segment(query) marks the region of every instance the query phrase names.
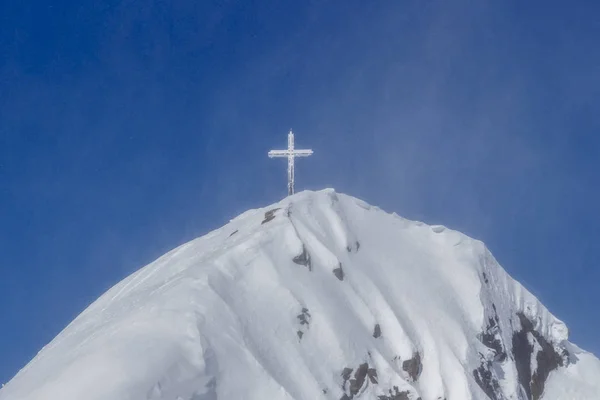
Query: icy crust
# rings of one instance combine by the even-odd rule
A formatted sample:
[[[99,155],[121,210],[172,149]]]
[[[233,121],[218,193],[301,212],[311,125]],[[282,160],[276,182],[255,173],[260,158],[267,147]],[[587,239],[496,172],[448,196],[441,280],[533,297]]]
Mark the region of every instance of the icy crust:
[[[505,273],[482,243],[442,226],[430,226],[386,213],[364,202],[329,189],[319,192],[302,192],[269,207],[246,212],[223,227],[175,249],[116,285],[91,305],[29,363],[0,393],[0,400],[159,400],[278,399],[477,400],[600,399],[600,369],[598,360],[567,342],[567,329],[535,297]]]

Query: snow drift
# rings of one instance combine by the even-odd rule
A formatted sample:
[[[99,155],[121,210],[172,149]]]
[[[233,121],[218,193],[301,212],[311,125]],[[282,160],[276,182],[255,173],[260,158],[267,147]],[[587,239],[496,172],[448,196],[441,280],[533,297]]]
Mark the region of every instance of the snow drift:
[[[248,211],[216,231],[177,248],[117,284],[81,314],[0,391],[0,400],[184,400],[265,399],[492,400],[600,400],[600,360],[568,342],[568,329],[533,296],[502,269],[482,243],[442,226],[430,226],[386,213],[354,198],[326,190],[299,193],[265,209]]]

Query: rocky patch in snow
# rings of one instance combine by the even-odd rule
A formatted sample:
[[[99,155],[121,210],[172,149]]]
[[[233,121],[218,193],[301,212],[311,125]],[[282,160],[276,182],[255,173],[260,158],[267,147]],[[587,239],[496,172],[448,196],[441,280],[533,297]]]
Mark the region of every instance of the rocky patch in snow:
[[[349,244],[346,248],[346,249],[349,253],[353,252],[357,252],[360,248],[360,242],[358,241],[353,242],[355,243]]]
[[[567,354],[565,349],[563,355],[559,354],[551,343],[534,329],[533,323],[522,313],[517,314],[521,324],[521,329],[514,333],[512,340],[513,344],[513,355],[516,365],[520,384],[526,393],[528,399],[535,400],[539,400],[543,393],[545,384],[550,372],[565,364],[566,354]],[[532,371],[532,365],[537,367]]]
[[[311,257],[306,248],[307,247],[303,245],[302,249],[302,253],[298,255],[293,258],[293,262],[299,265],[301,265],[305,266],[310,270],[308,271],[312,271]]]
[[[298,319],[300,324],[300,328],[297,332],[297,334],[300,340],[301,340],[307,329],[309,328],[310,324],[311,316],[308,309],[303,307],[301,313],[297,315],[297,319]]]
[[[403,370],[405,371],[413,382],[418,380],[423,368],[421,360],[421,356],[419,352],[415,352],[412,358],[404,361],[402,365]]]
[[[374,338],[378,338],[381,337],[381,329],[380,324],[376,324],[374,328],[373,335]]]
[[[479,386],[489,398],[491,400],[499,400],[503,397],[498,397],[501,393],[500,386],[497,378],[493,372],[493,362],[489,360],[481,359],[481,364],[473,373],[475,380]]]
[[[398,387],[394,385],[393,390],[391,389],[389,390],[387,395],[382,395],[378,396],[378,400],[411,400],[410,393],[410,391],[400,391]],[[422,398],[418,397],[417,400],[421,399]]]
[[[341,263],[340,261],[338,268],[336,268],[332,271],[335,276],[341,281],[345,280],[344,279],[344,273],[343,268]]]
[[[350,400],[355,398],[355,396],[359,395],[369,383],[373,384],[377,384],[378,382],[377,372],[375,368],[370,368],[368,363],[361,363],[356,370],[346,367],[341,373],[343,381],[342,386],[344,393],[340,400]],[[352,377],[353,370],[354,373]]]
[[[502,371],[502,363],[507,359],[507,353],[502,338],[496,306],[492,304],[492,312],[487,319],[487,324],[483,332],[478,335],[478,340],[489,350],[484,354],[480,353],[480,366],[473,371],[473,375],[475,380],[479,386],[491,400],[499,400],[501,391],[499,382],[498,371]],[[482,274],[487,283],[487,278],[485,273]]]
[[[275,212],[279,210],[281,208],[273,208],[275,209],[268,210],[265,214],[264,220],[260,223],[263,224],[267,223],[269,222],[275,218]]]

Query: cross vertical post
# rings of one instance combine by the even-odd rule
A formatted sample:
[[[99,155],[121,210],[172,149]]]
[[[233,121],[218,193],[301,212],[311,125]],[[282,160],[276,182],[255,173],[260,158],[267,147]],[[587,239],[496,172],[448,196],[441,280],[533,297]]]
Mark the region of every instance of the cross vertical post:
[[[295,173],[295,157],[307,157],[313,154],[313,151],[309,149],[305,150],[296,150],[294,146],[294,135],[291,129],[288,135],[288,150],[273,150],[269,151],[268,156],[271,158],[283,157],[287,157],[288,161],[288,195],[294,195]]]
[[[288,151],[291,155],[288,155],[288,196],[294,194],[295,173],[294,169],[295,165],[295,159],[293,155],[294,149],[294,136],[291,129],[288,135]]]

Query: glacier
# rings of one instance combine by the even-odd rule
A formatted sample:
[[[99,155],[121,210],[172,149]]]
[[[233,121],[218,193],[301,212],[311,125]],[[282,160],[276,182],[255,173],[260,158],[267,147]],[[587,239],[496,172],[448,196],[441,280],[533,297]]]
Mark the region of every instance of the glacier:
[[[600,360],[568,341],[568,328],[545,308],[533,295],[506,273],[483,243],[441,225],[432,226],[390,214],[360,200],[330,190],[300,192],[266,208],[247,211],[223,227],[174,249],[115,285],[79,315],[0,391],[0,400],[182,400],[265,399],[490,400],[600,400]]]

